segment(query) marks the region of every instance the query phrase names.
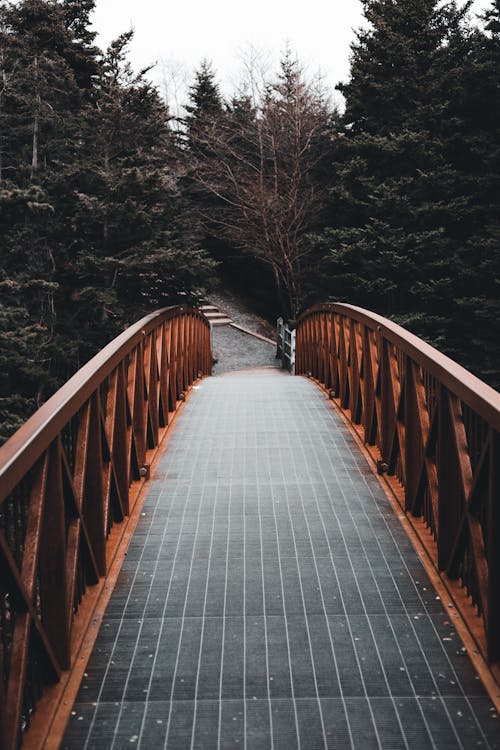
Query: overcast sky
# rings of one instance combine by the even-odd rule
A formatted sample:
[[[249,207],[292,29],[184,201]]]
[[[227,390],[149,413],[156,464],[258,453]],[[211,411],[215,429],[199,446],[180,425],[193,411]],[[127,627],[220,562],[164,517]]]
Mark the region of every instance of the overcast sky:
[[[255,0],[246,3],[230,0],[97,0],[94,21],[98,45],[104,47],[121,33],[133,27],[136,34],[131,46],[130,59],[135,69],[159,62],[151,76],[161,87],[164,69],[171,86],[177,82],[181,85],[182,71],[190,78],[202,59],[206,58],[212,62],[224,92],[229,94],[240,79],[241,53],[250,46],[271,53],[271,70],[276,70],[277,61],[287,42],[311,75],[321,69],[329,86],[333,87],[339,81],[347,79],[349,68],[349,49],[356,29],[362,24],[362,7],[359,0],[306,0],[294,3],[289,0]],[[488,0],[476,0],[475,9],[489,5]]]

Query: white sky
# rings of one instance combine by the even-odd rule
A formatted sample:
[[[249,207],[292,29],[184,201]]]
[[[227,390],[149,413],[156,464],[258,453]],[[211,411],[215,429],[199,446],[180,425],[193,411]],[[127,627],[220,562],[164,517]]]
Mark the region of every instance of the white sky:
[[[362,23],[362,6],[358,0],[256,0],[245,2],[234,0],[103,0],[97,0],[94,16],[94,28],[98,32],[97,43],[103,48],[121,33],[133,27],[136,34],[131,45],[130,60],[135,70],[159,62],[150,75],[162,88],[163,71],[167,71],[171,89],[170,97],[175,96],[174,87],[183,88],[182,77],[191,82],[192,74],[204,57],[212,62],[224,93],[229,94],[241,79],[241,52],[251,46],[270,54],[272,73],[276,70],[280,54],[288,43],[311,75],[321,70],[329,87],[333,88],[337,82],[347,79],[349,70],[349,52],[355,31]],[[475,0],[475,10],[489,6],[488,0]]]

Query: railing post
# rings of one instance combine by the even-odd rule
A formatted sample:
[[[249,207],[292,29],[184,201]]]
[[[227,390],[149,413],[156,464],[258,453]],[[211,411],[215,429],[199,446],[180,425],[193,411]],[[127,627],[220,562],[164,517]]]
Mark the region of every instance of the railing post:
[[[62,468],[62,451],[60,438],[58,436],[49,450],[47,488],[43,513],[43,521],[41,526],[39,559],[40,569],[40,585],[41,615],[45,630],[62,669],[68,669],[70,664],[70,628],[71,624],[68,611],[67,590],[65,511]]]
[[[295,375],[295,369],[296,347],[296,329],[291,330],[290,351],[290,369],[291,375]]]
[[[390,464],[390,440],[389,436],[390,428],[393,422],[393,405],[390,396],[391,387],[390,378],[390,367],[388,347],[388,343],[383,337],[382,333],[379,330],[379,348],[380,398],[380,443],[379,447],[382,460],[388,467]]]
[[[428,418],[425,425],[426,431],[425,435],[421,435],[421,419],[427,415],[424,405],[424,391],[417,365],[413,363],[410,357],[406,357],[405,417],[405,434],[406,438],[405,457],[405,476],[406,480],[405,493],[405,510],[410,512],[413,508],[418,489],[419,473],[419,468],[423,459],[422,444],[426,441],[428,430]]]
[[[437,461],[437,471],[439,487],[439,521],[438,548],[438,565],[440,570],[447,570],[454,543],[464,509],[466,498],[469,494],[472,483],[472,473],[460,403],[459,399],[448,391],[443,384],[440,388],[438,424]]]
[[[277,345],[276,358],[281,358],[284,350],[284,319],[280,316],[277,321]]]
[[[344,315],[339,317],[339,335],[338,358],[339,382],[339,394],[340,404],[342,408],[346,408],[348,405],[348,368],[347,364],[348,352],[346,338],[346,324]]]
[[[488,494],[488,530],[487,549],[489,578],[488,583],[488,608],[487,639],[488,657],[491,662],[500,661],[500,532],[500,434],[492,428],[490,439]]]
[[[376,438],[372,435],[373,415],[375,407],[375,385],[372,363],[372,345],[369,328],[364,324],[363,329],[363,369],[364,373],[363,380],[363,390],[364,394],[363,405],[363,418],[364,440],[365,444],[372,444]]]

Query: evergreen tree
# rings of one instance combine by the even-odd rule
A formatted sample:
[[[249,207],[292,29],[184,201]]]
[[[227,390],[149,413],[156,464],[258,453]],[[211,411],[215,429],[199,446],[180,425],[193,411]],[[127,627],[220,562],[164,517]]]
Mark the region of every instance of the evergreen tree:
[[[496,387],[500,389],[500,233],[498,225],[500,210],[500,88],[498,84],[500,73],[500,2],[493,0],[491,7],[483,16],[484,30],[477,30],[473,37],[474,45],[464,73],[461,111],[455,112],[455,118],[462,126],[460,161],[466,182],[470,230],[464,233],[463,262],[455,302],[460,317],[462,332],[462,348],[459,339],[456,346],[459,355],[472,369],[476,369]]]
[[[213,262],[193,240],[179,188],[179,153],[170,131],[168,113],[156,90],[145,80],[145,70],[135,75],[125,59],[131,34],[122,35],[103,55],[94,45],[94,34],[88,29],[93,0],[26,0],[0,6],[0,207],[2,224],[0,262],[0,335],[2,375],[0,379],[0,439],[4,439],[49,394],[129,322],[145,311],[194,295],[212,273]]]
[[[466,26],[468,6],[458,8],[454,2],[443,6],[434,0],[364,0],[365,15],[371,26],[359,33],[352,54],[350,82],[339,87],[346,98],[344,137],[338,140],[333,172],[332,225],[317,243],[324,250],[329,292],[392,316],[452,355],[471,366],[463,336],[471,330],[465,296],[476,306],[486,293],[482,276],[475,271],[471,250],[477,253],[481,243],[471,169],[470,122],[467,115],[465,81],[474,53],[474,36]],[[487,355],[483,345],[482,358]]]
[[[187,114],[183,120],[187,135],[189,147],[194,153],[199,146],[200,135],[215,126],[223,111],[223,103],[212,66],[208,60],[203,60],[199,68],[195,73],[194,81],[188,92],[189,100],[185,107]]]

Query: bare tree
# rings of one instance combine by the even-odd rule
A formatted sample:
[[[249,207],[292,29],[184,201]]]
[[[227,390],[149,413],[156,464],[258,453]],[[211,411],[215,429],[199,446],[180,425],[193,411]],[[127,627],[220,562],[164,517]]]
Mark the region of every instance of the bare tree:
[[[331,109],[314,88],[306,83],[299,65],[288,52],[282,62],[278,81],[266,85],[259,102],[255,105],[251,92],[234,98],[221,117],[211,121],[196,134],[197,142],[195,151],[198,155],[194,169],[194,179],[203,190],[214,198],[204,218],[236,248],[256,258],[271,269],[280,303],[284,311],[295,317],[304,302],[303,270],[312,263],[312,250],[307,236],[317,225],[326,202],[326,188],[321,178],[333,133]]]
[[[190,75],[190,71],[184,62],[172,57],[160,59],[162,94],[164,99],[172,116],[172,126],[174,130],[180,126],[181,118],[185,115],[183,104],[188,90]]]
[[[249,96],[254,106],[258,107],[263,98],[271,74],[272,62],[272,53],[268,50],[263,50],[249,42],[238,49],[238,57],[240,64],[240,68],[236,71],[233,82],[233,89],[238,92],[238,96]]]

